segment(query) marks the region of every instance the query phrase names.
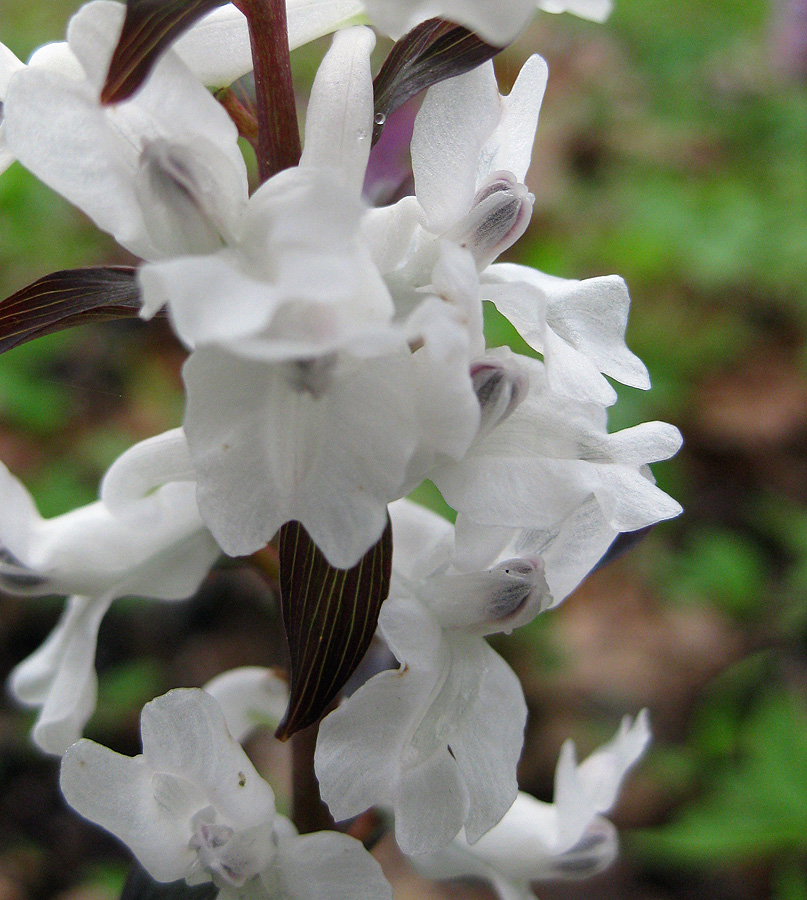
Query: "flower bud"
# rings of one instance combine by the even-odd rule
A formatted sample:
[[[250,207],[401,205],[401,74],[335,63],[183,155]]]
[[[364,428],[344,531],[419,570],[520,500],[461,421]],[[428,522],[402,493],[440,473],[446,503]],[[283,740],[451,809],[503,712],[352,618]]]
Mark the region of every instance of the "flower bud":
[[[435,576],[427,580],[427,605],[445,628],[455,628],[478,634],[512,631],[516,627],[527,623],[551,603],[551,596],[545,579],[543,562],[537,558],[520,558],[505,561],[486,571],[471,573],[459,573]]]
[[[29,569],[14,556],[7,548],[0,546],[0,588],[10,594],[23,596],[28,595],[38,595],[47,592],[48,579],[45,578]]]
[[[478,436],[486,433],[505,419],[515,410],[525,397],[528,389],[527,379],[516,367],[496,359],[486,359],[473,364],[470,371],[473,388],[479,402],[481,413]]]
[[[135,186],[149,236],[165,257],[214,252],[230,238],[237,211],[226,209],[226,199],[239,196],[237,186],[225,193],[222,181],[233,175],[229,161],[220,157],[213,145],[198,144],[193,147],[159,138],[148,141],[141,152]]]
[[[492,175],[475,196],[469,213],[445,235],[470,250],[480,271],[485,268],[505,250],[514,244],[524,233],[530,221],[535,196],[509,172],[497,172]]]

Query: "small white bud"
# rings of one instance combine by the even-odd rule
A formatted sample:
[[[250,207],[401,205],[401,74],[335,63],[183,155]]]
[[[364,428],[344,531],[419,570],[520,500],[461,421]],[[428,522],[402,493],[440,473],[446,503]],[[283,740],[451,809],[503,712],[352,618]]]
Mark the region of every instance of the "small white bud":
[[[475,196],[470,210],[466,216],[445,235],[470,251],[480,272],[522,236],[528,226],[532,212],[534,197],[523,184],[516,181],[515,176],[508,172],[497,172],[492,175]]]
[[[470,371],[472,384],[480,406],[481,414],[478,436],[484,434],[503,421],[515,410],[525,397],[528,389],[527,379],[516,367],[495,359],[485,359],[473,364]]]

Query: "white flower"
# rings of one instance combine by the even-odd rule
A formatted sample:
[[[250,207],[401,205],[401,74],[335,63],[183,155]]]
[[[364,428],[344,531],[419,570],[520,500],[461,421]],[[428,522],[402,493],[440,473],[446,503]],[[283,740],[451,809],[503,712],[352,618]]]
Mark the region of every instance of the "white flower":
[[[436,457],[461,458],[477,431],[479,412],[467,366],[481,339],[481,305],[477,294],[466,300],[459,285],[451,302],[429,294],[420,295],[411,309],[397,311],[359,233],[360,195],[368,153],[373,109],[369,59],[374,39],[368,28],[340,31],[317,74],[307,120],[305,147],[300,166],[269,179],[249,201],[241,242],[212,254],[183,257],[142,267],[140,276],[149,312],[166,299],[178,333],[195,349],[183,370],[188,396],[185,427],[198,483],[201,513],[224,550],[234,556],[252,552],[269,541],[286,520],[300,520],[333,565],[348,568],[378,539],[386,523],[386,505],[421,480]],[[452,265],[439,260],[433,277],[438,284]]]
[[[502,372],[498,383],[517,395],[501,411],[494,393],[482,407],[482,421],[489,423],[460,462],[443,464],[431,476],[451,506],[478,524],[553,531],[593,495],[608,526],[615,531],[633,531],[680,514],[681,506],[656,486],[646,464],[671,457],[681,446],[681,435],[674,426],[659,422],[648,422],[611,434],[606,431],[607,417],[605,408],[595,403],[575,400],[551,392],[543,364],[500,347],[475,364]]]
[[[275,730],[280,723],[287,709],[289,689],[287,680],[270,669],[254,666],[236,668],[220,674],[204,685],[204,690],[218,701],[224,714],[228,730],[236,741],[243,742],[253,731],[262,726]]]
[[[12,51],[0,42],[0,174],[10,166],[15,158],[6,141],[2,106],[5,102],[11,78],[15,73],[26,69],[26,65],[15,56]],[[80,77],[81,66],[65,42],[46,44],[34,52],[29,61],[28,66],[62,73],[68,77]]]
[[[126,11],[123,5],[109,0],[93,0],[72,17],[68,30],[68,47],[80,64],[80,72],[67,73],[34,64],[16,73],[10,82],[4,107],[6,139],[10,149],[25,167],[79,208],[131,252],[146,259],[157,259],[183,252],[205,252],[229,240],[247,201],[247,171],[237,141],[237,130],[225,111],[172,50],[164,53],[145,85],[131,100],[112,106],[101,106],[99,96]]]
[[[477,33],[484,40],[496,46],[504,46],[512,42],[531,18],[537,8],[552,13],[569,12],[584,18],[600,22],[605,20],[611,12],[612,0],[503,0],[499,3],[493,3],[488,0],[364,0],[369,16],[375,25],[395,38],[399,37],[419,23],[433,17],[441,17],[460,24]]]
[[[221,708],[213,697],[200,689],[178,689],[145,705],[141,718],[143,754],[132,759],[83,739],[68,749],[62,761],[61,786],[66,799],[78,812],[122,839],[153,878],[163,883],[184,879],[190,886],[212,881],[218,888],[221,900],[249,897],[258,900],[303,900],[324,895],[339,900],[391,900],[391,891],[377,864],[357,841],[340,834],[325,832],[299,837],[289,821],[276,814],[272,789],[261,778],[238,743],[229,734]]]
[[[416,193],[389,207],[372,210],[365,215],[364,228],[379,266],[395,295],[426,285],[438,254],[439,239],[447,239],[470,249],[480,271],[522,235],[530,220],[533,198],[523,183],[530,161],[537,120],[547,80],[546,63],[536,55],[526,61],[508,97],[500,96],[491,62],[430,88],[416,119],[411,148]]]
[[[380,631],[402,667],[374,676],[321,723],[315,763],[323,798],[337,821],[355,815],[376,804],[394,808],[396,840],[407,853],[424,853],[449,842],[463,826],[472,841],[490,829],[512,804],[517,792],[515,769],[522,747],[526,708],[518,678],[480,635],[509,630],[534,618],[548,599],[539,559],[509,559],[482,571],[459,571],[453,566],[452,527],[440,517],[404,500],[390,506],[395,544],[392,589],[379,618]]]
[[[470,876],[489,880],[502,900],[535,900],[529,882],[549,879],[588,877],[608,866],[616,856],[618,843],[615,827],[601,815],[614,806],[622,780],[643,753],[650,739],[647,710],[643,710],[632,723],[626,716],[615,738],[577,765],[574,744],[569,740],[563,745],[555,774],[555,802],[549,805],[521,792],[500,823],[473,845],[460,835],[450,846],[436,853],[412,858],[414,865],[426,875],[437,878]]]
[[[633,387],[649,390],[650,382],[646,367],[625,345],[625,336],[630,300],[625,280],[615,275],[591,278],[581,281],[554,277],[525,266],[505,263],[492,265],[483,273],[482,298],[492,300],[530,346],[543,354],[549,386],[556,393],[580,400],[589,400],[605,406],[615,403],[617,396],[604,374]]]
[[[41,647],[12,671],[9,690],[22,704],[41,708],[33,733],[34,741],[45,751],[58,754],[77,739],[95,707],[97,688],[94,659],[99,625],[113,599],[130,595],[166,600],[183,599],[193,594],[220,552],[200,518],[192,482],[173,482],[161,471],[152,472],[158,489],[124,512],[116,515],[101,501],[46,521],[41,518],[24,486],[2,466],[0,476],[0,587],[9,593],[25,595],[70,594],[65,612],[52,633]],[[140,444],[119,460],[116,465],[125,483],[128,459],[144,451]]]
[[[286,520],[300,520],[334,566],[351,567],[379,537],[386,523],[386,505],[406,491],[408,482],[438,453],[444,458],[460,458],[474,436],[480,416],[468,374],[467,345],[463,329],[437,309],[428,329],[421,329],[422,345],[413,354],[401,331],[395,351],[364,358],[359,346],[346,347],[334,354],[271,363],[249,360],[213,347],[196,349],[183,370],[188,396],[185,427],[199,481],[199,500],[202,516],[226,552],[236,555],[252,552],[267,543]]]

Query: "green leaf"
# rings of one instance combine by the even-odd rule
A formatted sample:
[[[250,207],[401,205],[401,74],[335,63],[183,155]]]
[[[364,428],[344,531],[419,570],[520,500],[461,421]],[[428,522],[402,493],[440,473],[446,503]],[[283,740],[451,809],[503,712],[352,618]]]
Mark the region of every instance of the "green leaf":
[[[224,4],[227,0],[127,0],[125,21],[119,41],[112,56],[106,82],[101,93],[101,102],[105,104],[117,103],[130,97],[143,84],[162,52],[185,31],[209,11]]]
[[[82,269],[59,271],[43,277],[12,295],[0,303],[0,353],[38,337],[77,325],[106,320],[137,317],[140,308],[139,294],[135,278],[135,269],[128,267],[91,267]]]
[[[773,694],[760,704],[744,726],[736,765],[719,769],[709,790],[672,823],[662,829],[646,831],[634,838],[637,849],[658,862],[695,865],[755,861],[783,854],[803,853],[807,848],[807,785],[803,776],[807,768],[807,709],[798,701],[784,693]]]
[[[386,118],[412,97],[436,83],[464,73],[491,59],[504,48],[487,44],[474,33],[463,27],[439,18],[433,18],[420,24],[396,42],[374,80],[374,104],[375,120],[373,143],[379,140]]]
[[[275,735],[282,740],[316,722],[353,673],[367,650],[375,632],[380,609],[389,592],[392,555],[392,531],[389,519],[385,531],[377,542],[352,569],[337,569],[331,565],[299,522],[288,522],[280,529],[279,550],[281,606],[290,657],[290,697],[288,710]]]

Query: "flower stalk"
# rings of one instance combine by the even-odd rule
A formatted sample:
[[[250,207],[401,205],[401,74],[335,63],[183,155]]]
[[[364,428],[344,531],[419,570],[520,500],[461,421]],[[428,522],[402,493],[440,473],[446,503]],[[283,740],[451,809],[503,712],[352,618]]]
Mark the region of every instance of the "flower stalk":
[[[235,5],[243,12],[248,21],[253,60],[258,127],[257,156],[259,177],[262,184],[281,170],[297,165],[301,155],[301,146],[291,71],[285,0],[239,0]]]

